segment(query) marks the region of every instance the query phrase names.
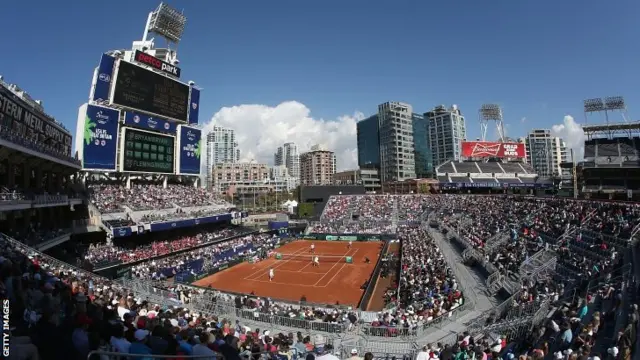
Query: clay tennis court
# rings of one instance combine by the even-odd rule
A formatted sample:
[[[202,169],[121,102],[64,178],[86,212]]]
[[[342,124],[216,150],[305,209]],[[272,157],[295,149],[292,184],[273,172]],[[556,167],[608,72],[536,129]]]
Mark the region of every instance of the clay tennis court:
[[[257,296],[268,297],[298,302],[303,295],[308,302],[347,305],[357,306],[364,292],[361,287],[371,276],[381,252],[383,242],[354,242],[351,249],[347,248],[348,243],[344,241],[318,241],[298,240],[278,248],[275,252],[284,254],[283,259],[270,258],[254,264],[245,262],[197,281],[193,285],[206,287],[210,286],[218,290],[249,294],[253,292]],[[315,246],[315,253],[319,258],[319,267],[312,266],[312,257],[309,251],[312,242]],[[274,269],[275,276],[273,281],[269,281],[268,273],[270,268]],[[346,256],[352,256],[353,264],[346,263]],[[370,264],[365,264],[365,256],[370,259]]]

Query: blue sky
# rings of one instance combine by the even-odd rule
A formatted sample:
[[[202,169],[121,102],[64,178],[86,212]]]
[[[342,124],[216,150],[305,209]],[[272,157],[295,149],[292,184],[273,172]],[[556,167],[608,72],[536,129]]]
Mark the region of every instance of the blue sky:
[[[640,2],[631,0],[458,1],[396,1],[392,2],[356,0],[296,1],[173,1],[168,4],[185,11],[188,21],[183,40],[178,49],[184,80],[194,79],[202,88],[201,118],[208,119],[223,107],[245,104],[262,104],[274,107],[284,101],[296,101],[306,105],[314,119],[332,119],[359,111],[367,115],[376,111],[377,104],[389,100],[409,102],[420,113],[438,104],[458,104],[467,117],[470,138],[478,136],[477,110],[482,103],[493,102],[503,105],[509,136],[520,136],[533,127],[548,127],[561,122],[564,115],[571,114],[582,123],[582,99],[613,95],[625,95],[631,115],[638,111],[639,87],[638,50]],[[4,54],[0,58],[0,73],[10,82],[16,83],[37,99],[43,99],[47,111],[74,130],[78,106],[87,100],[92,72],[104,50],[130,47],[132,41],[141,38],[147,13],[157,6],[157,1],[87,1],[72,0],[64,2],[14,1],[3,4]]]

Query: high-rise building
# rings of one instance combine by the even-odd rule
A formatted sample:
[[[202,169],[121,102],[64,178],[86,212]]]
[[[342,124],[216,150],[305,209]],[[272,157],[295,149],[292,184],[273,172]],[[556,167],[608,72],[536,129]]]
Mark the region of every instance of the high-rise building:
[[[416,178],[429,178],[433,177],[433,164],[429,140],[429,122],[423,115],[413,113],[412,118],[414,149],[415,166]]]
[[[216,164],[225,163],[231,164],[240,161],[240,151],[238,148],[238,144],[236,141],[235,130],[218,126],[214,126],[211,132],[207,133],[206,144],[206,183],[207,187],[211,187],[213,185],[212,174]]]
[[[287,169],[289,175],[295,178],[299,178],[300,174],[300,157],[296,143],[288,142],[279,147],[274,155],[274,165],[277,166],[284,165]]]
[[[437,166],[449,160],[459,160],[462,152],[461,144],[466,138],[466,132],[465,119],[460,110],[454,105],[447,109],[443,104],[436,107],[431,111],[425,113],[424,116],[428,121],[429,147],[430,145],[433,166]]]
[[[412,117],[412,108],[409,104],[398,102],[386,102],[378,106],[378,121],[380,152],[380,177],[382,182],[397,181],[401,181],[416,178]]]
[[[524,142],[526,151],[526,160],[535,170],[539,176],[548,178],[556,176],[561,177],[570,176],[570,169],[561,169],[560,163],[568,161],[568,152],[565,142],[559,137],[552,136],[551,131],[547,129],[534,129],[526,137],[521,139],[521,142]]]
[[[356,124],[357,128],[358,167],[362,168],[380,168],[380,150],[378,124],[378,115],[374,115],[360,121]]]
[[[300,183],[303,185],[328,185],[332,183],[333,177],[336,171],[336,158],[335,153],[324,148],[318,145],[314,145],[311,150],[300,155]]]

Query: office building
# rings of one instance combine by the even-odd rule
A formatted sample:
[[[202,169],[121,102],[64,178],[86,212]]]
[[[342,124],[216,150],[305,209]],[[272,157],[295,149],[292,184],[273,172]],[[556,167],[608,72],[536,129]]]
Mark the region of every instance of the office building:
[[[334,185],[362,185],[367,193],[380,193],[381,187],[378,168],[371,167],[373,168],[361,168],[357,170],[351,170],[334,173]]]
[[[436,107],[431,111],[425,113],[424,116],[428,123],[428,132],[432,161],[432,166],[437,166],[449,160],[459,161],[462,153],[461,142],[466,139],[466,132],[465,119],[458,107],[454,105],[450,108],[446,108],[443,104]]]
[[[290,143],[286,143],[279,147],[274,155],[274,166],[284,165],[287,169],[290,176],[297,178],[299,178],[300,174],[300,158],[297,145],[291,142]]]
[[[234,130],[218,126],[214,126],[211,132],[208,133],[206,139],[206,186],[211,187],[213,183],[212,176],[212,172],[216,164],[225,163],[235,163],[239,161],[240,157],[240,151],[236,139]]]
[[[386,102],[378,106],[378,120],[380,155],[380,176],[383,183],[389,181],[400,181],[416,178],[412,117],[412,109],[411,105],[399,102]]]
[[[299,178],[294,177],[289,175],[289,171],[285,165],[278,165],[270,168],[270,179],[272,183],[275,187],[277,192],[292,192],[299,184]]]
[[[524,142],[526,151],[526,162],[531,165],[539,176],[544,178],[559,177],[570,177],[570,169],[562,169],[560,164],[569,160],[568,151],[565,143],[561,138],[552,136],[551,131],[547,129],[534,129],[526,137],[521,139],[521,142]]]
[[[378,124],[378,116],[376,114],[358,122],[357,125],[358,166],[361,168],[366,167],[371,167],[380,168],[380,150]]]
[[[300,157],[300,183],[303,185],[329,185],[332,183],[333,177],[336,171],[336,158],[335,153],[324,148],[318,145],[314,145],[309,152],[303,153]]]
[[[267,188],[269,183],[269,168],[266,164],[248,163],[218,163],[214,165],[212,172],[212,189],[217,192],[229,192],[230,189],[251,187],[257,189]]]
[[[412,118],[414,149],[415,166],[416,178],[429,178],[433,177],[433,162],[429,140],[429,122],[423,115],[413,113]]]

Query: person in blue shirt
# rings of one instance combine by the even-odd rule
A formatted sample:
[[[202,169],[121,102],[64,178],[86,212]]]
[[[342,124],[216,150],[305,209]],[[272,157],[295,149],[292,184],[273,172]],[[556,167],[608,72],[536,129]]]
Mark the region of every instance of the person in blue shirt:
[[[140,329],[139,329],[134,332],[134,342],[130,345],[129,352],[131,354],[148,355],[152,354],[151,348],[146,345],[147,340],[149,335],[149,331]],[[144,360],[153,360],[152,356],[148,357],[139,358],[137,359]]]

